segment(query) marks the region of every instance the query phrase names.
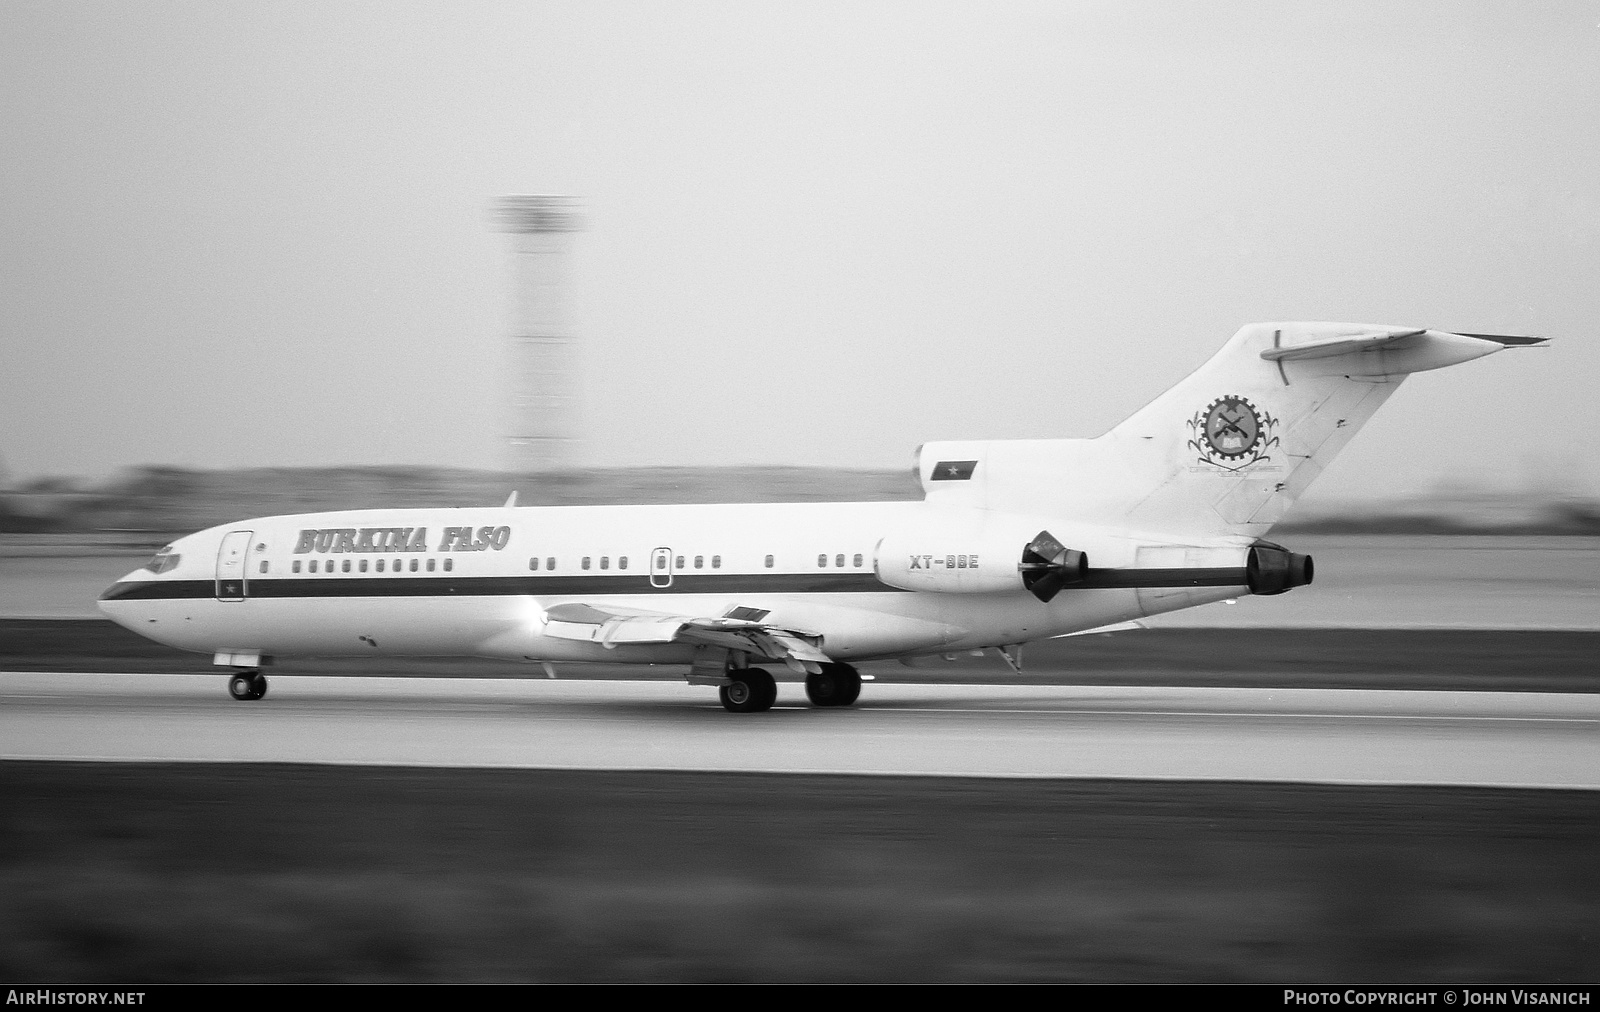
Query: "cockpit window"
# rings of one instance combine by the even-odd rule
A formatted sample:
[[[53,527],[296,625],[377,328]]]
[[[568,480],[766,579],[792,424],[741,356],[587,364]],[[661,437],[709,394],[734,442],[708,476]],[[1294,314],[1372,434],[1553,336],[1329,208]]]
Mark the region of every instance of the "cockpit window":
[[[168,545],[159,550],[155,555],[143,568],[157,575],[170,571],[179,564],[181,556],[172,550],[172,546]]]

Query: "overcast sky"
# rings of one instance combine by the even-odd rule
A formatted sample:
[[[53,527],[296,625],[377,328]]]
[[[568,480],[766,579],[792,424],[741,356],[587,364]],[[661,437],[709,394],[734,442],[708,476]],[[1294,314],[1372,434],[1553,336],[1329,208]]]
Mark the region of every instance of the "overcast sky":
[[[649,3],[0,3],[0,456],[14,477],[105,474],[144,462],[197,467],[408,463],[492,467],[501,463],[510,243],[487,213],[501,193],[566,193],[582,198],[587,228],[574,241],[571,312],[583,345],[584,460],[595,465],[755,463],[904,467],[924,439],[1096,436],[1197,366],[1244,322],[1323,318],[1553,337],[1555,345],[1412,378],[1320,481],[1318,491],[1380,496],[1457,483],[1573,482],[1594,492],[1600,456],[1600,3],[1573,3]]]

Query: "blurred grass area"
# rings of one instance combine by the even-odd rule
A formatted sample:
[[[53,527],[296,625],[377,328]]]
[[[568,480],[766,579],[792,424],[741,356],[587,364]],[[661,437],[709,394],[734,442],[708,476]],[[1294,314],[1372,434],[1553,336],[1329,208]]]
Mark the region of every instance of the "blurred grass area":
[[[99,764],[0,762],[0,974],[18,979],[127,982],[184,980],[927,981],[1041,980],[1572,981],[1600,977],[1600,792],[1185,783],[235,765]]]
[[[22,538],[80,536],[45,545],[56,550],[76,544],[151,549],[186,533],[245,518],[347,509],[500,506],[514,489],[522,506],[563,505],[921,500],[922,490],[910,467],[884,470],[802,466],[744,465],[577,469],[539,474],[430,467],[285,467],[202,471],[168,466],[140,466],[98,482],[65,477],[44,478],[0,491],[0,533]],[[1522,491],[1444,490],[1412,499],[1353,502],[1313,497],[1276,528],[1277,533],[1600,535],[1600,502],[1585,494],[1539,487]]]
[[[98,484],[56,479],[0,494],[0,532],[27,535],[117,532],[158,546],[173,537],[242,518],[346,509],[501,506],[514,490],[522,506],[675,503],[869,501],[923,498],[916,478],[907,469],[887,471],[810,467],[731,466],[723,467],[655,467],[577,470],[536,475],[462,469],[415,467],[267,468],[213,471],[141,466]]]
[[[885,683],[1143,685],[1575,692],[1600,692],[1600,630],[1161,628],[1040,641],[1024,647],[1025,671],[1015,674],[994,655],[920,659],[911,667],[892,661],[864,663],[861,669]],[[0,670],[31,671],[219,674],[209,655],[182,652],[145,639],[106,620],[0,619]],[[316,675],[508,678],[544,676],[536,666],[473,658],[350,657],[346,658],[288,658],[268,671],[273,676]],[[559,664],[561,675],[573,678],[682,677],[680,668],[660,667],[644,671],[627,665]],[[779,667],[780,680],[793,680]]]

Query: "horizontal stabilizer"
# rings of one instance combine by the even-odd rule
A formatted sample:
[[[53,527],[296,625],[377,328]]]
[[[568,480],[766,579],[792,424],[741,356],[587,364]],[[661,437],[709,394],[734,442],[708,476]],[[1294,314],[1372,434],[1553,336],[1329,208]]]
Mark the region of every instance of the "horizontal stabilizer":
[[[1480,334],[1457,332],[1461,336],[1494,342],[1506,347],[1535,347],[1548,345],[1549,339],[1536,336],[1523,336]]]
[[[1476,357],[1506,348],[1540,346],[1549,342],[1543,337],[1459,333],[1412,329],[1393,329],[1350,335],[1335,335],[1280,345],[1282,331],[1275,332],[1274,347],[1259,352],[1262,359],[1274,362],[1301,361],[1382,351],[1414,353],[1418,359],[1408,371],[1417,371]]]
[[[1348,336],[1338,336],[1316,339],[1289,346],[1277,347],[1261,351],[1260,358],[1270,361],[1289,361],[1322,358],[1374,350],[1427,334],[1426,330],[1405,330]]]

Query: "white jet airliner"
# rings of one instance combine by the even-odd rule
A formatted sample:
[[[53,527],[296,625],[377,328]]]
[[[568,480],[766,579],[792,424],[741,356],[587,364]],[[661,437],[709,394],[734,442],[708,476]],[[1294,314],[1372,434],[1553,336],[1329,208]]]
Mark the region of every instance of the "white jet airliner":
[[[849,706],[860,695],[861,677],[851,662],[995,648],[1015,667],[1021,645],[1252,593],[1270,596],[1312,583],[1313,561],[1262,538],[1405,377],[1543,339],[1337,323],[1263,323],[1244,327],[1202,368],[1099,438],[928,443],[917,453],[922,502],[363,510],[271,517],[223,525],[179,539],[103,593],[99,606],[111,619],[159,643],[214,655],[236,699],[261,699],[268,684],[258,668],[283,655],[480,656],[543,664],[596,661],[678,666],[692,684],[718,686],[723,706],[736,713],[768,710],[776,698],[775,679],[759,663],[782,665],[804,678],[807,695],[818,706]]]

